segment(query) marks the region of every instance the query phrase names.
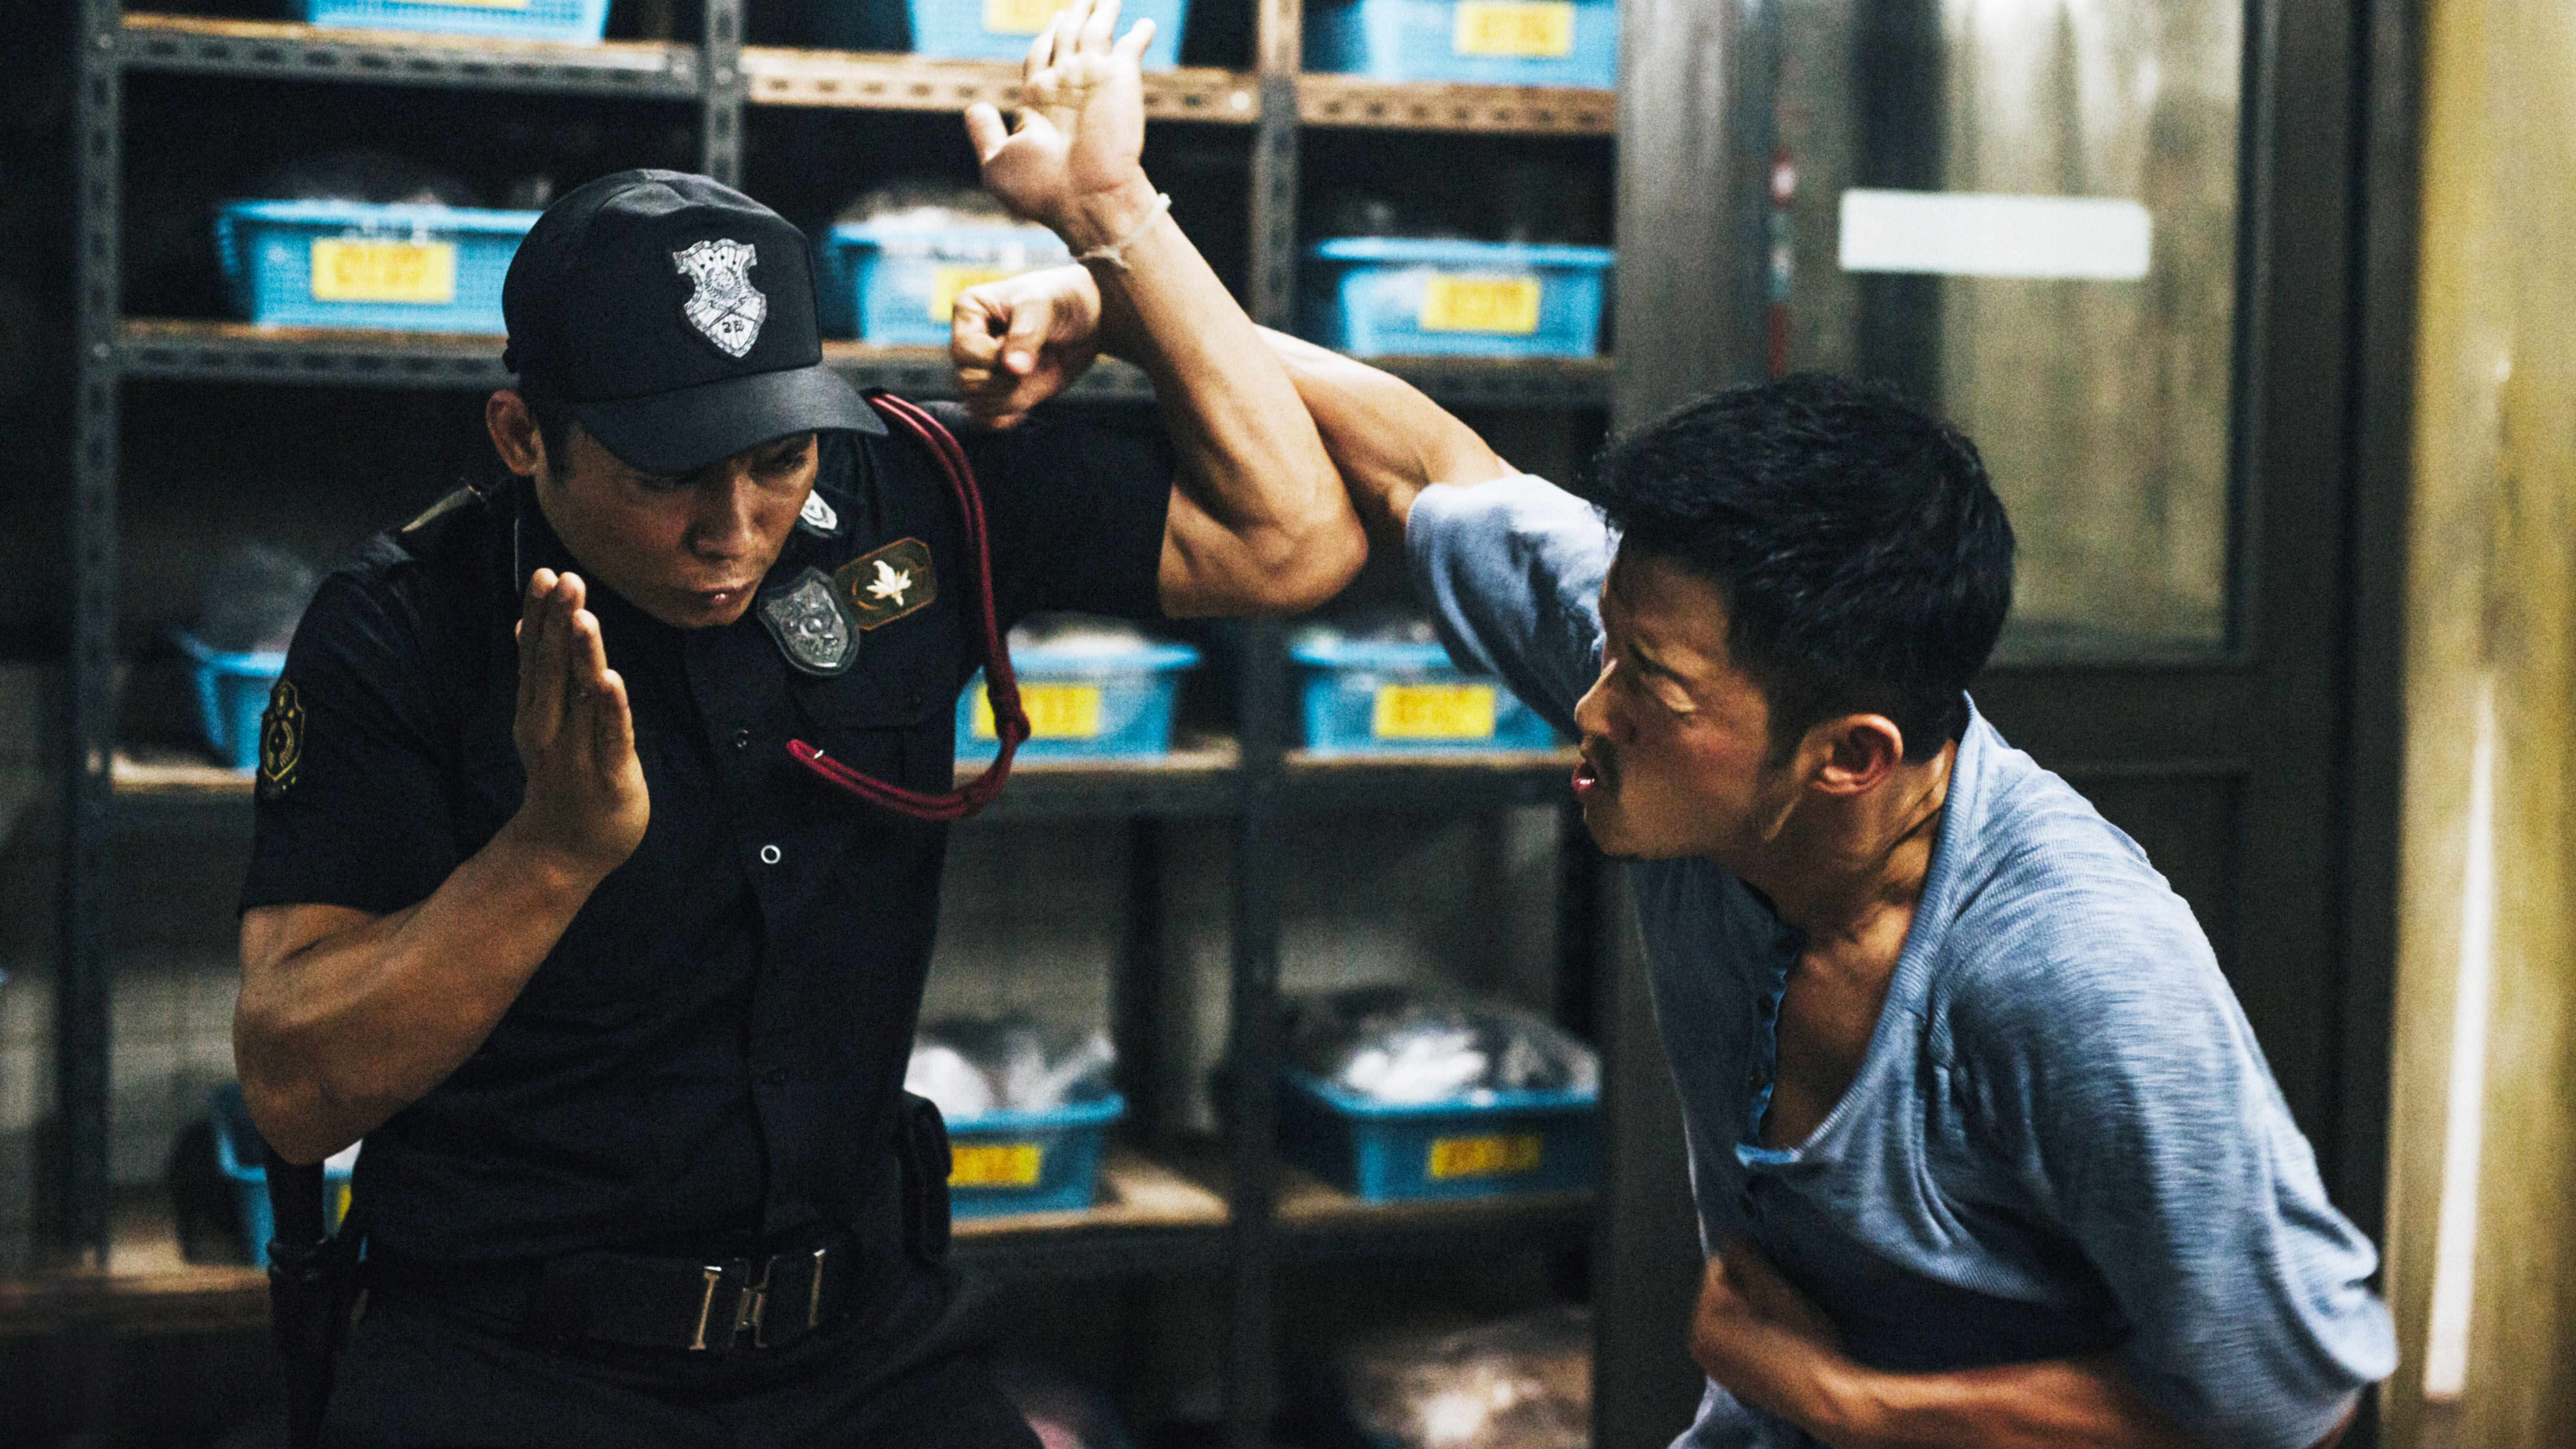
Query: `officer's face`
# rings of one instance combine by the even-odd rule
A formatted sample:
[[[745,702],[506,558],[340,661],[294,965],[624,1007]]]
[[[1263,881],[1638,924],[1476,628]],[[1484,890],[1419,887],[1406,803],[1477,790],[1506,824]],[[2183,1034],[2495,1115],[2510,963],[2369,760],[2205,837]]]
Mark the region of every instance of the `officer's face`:
[[[818,453],[812,433],[777,441],[689,475],[674,477],[643,474],[623,463],[576,425],[566,433],[568,459],[546,459],[537,472],[537,493],[547,520],[581,566],[623,598],[659,620],[686,629],[727,625],[742,617],[793,527],[816,479]]]
[[[1611,855],[1660,859],[1703,856],[1729,865],[1752,859],[1785,818],[1795,794],[1791,771],[1770,758],[1767,699],[1755,681],[1731,660],[1726,641],[1729,614],[1719,587],[1663,558],[1622,552],[1605,581],[1600,607],[1606,635],[1602,671],[1575,711],[1584,759],[1574,779],[1576,794],[1596,843]]]

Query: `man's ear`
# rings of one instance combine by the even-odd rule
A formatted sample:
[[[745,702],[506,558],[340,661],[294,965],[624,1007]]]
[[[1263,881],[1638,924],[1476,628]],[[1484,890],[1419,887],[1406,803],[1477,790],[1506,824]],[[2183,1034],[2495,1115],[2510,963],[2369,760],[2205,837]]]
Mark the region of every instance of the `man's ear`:
[[[543,437],[524,398],[513,390],[504,389],[495,392],[487,399],[486,412],[487,431],[503,464],[513,473],[523,477],[534,477],[545,465]]]
[[[1905,745],[1901,730],[1886,715],[1854,714],[1830,718],[1811,728],[1800,749],[1808,781],[1827,794],[1854,797],[1867,793],[1892,775],[1905,759]]]

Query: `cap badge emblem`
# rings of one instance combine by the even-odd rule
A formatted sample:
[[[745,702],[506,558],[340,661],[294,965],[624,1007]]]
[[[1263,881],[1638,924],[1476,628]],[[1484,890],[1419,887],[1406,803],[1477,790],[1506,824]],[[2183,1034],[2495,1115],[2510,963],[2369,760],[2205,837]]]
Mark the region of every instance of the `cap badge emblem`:
[[[751,285],[746,274],[757,262],[756,245],[727,239],[703,240],[673,255],[675,270],[692,278],[696,289],[683,306],[685,317],[697,331],[730,357],[741,359],[755,346],[767,313],[767,296]]]
[[[818,569],[808,567],[791,586],[762,595],[758,609],[762,621],[793,665],[808,674],[828,677],[844,673],[856,659],[859,639],[846,612],[834,595],[830,579]]]

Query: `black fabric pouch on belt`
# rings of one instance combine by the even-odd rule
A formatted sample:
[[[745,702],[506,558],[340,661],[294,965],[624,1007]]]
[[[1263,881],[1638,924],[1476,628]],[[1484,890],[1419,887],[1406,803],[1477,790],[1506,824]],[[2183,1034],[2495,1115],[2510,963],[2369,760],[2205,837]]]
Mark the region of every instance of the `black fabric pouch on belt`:
[[[903,1224],[906,1246],[917,1261],[930,1266],[946,1258],[951,1236],[951,1211],[948,1186],[952,1163],[949,1141],[939,1109],[930,1100],[907,1092],[903,1094],[897,1129],[897,1149],[903,1165]]]

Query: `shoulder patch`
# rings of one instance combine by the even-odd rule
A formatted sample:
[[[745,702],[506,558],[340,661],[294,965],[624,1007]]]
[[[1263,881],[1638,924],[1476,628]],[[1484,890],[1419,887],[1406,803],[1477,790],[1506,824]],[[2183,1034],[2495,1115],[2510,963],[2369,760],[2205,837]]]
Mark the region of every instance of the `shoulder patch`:
[[[938,583],[930,549],[919,539],[905,538],[841,565],[832,578],[834,593],[847,605],[859,629],[869,631],[916,613],[938,597]]]
[[[273,687],[261,720],[256,787],[262,799],[275,799],[286,793],[296,783],[307,716],[293,682],[281,678]]]

